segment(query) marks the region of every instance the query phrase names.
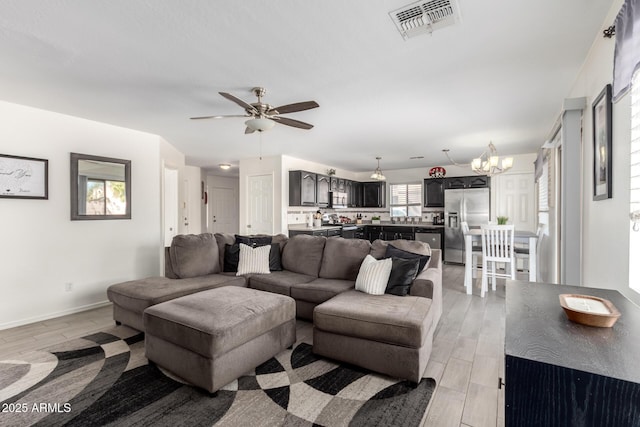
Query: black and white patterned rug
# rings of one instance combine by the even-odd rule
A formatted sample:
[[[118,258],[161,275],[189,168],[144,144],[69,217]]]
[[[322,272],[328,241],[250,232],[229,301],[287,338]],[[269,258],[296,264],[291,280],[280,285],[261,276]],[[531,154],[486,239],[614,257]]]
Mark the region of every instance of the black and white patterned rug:
[[[383,376],[349,365],[342,364],[315,356],[309,344],[302,342],[278,355],[222,389],[215,398],[186,384],[155,366],[149,365],[144,355],[144,335],[127,327],[121,326],[39,351],[21,355],[19,360],[0,360],[0,426],[60,426],[122,425],[127,426],[281,426],[417,426],[421,422],[435,387],[434,379],[423,379],[419,385]]]

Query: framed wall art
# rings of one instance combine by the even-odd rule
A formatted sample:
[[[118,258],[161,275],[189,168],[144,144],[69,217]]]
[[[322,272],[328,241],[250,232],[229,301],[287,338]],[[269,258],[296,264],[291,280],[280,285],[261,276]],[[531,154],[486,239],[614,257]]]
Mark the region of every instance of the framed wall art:
[[[612,197],[612,118],[611,85],[608,83],[592,104],[593,141],[593,200],[604,200]]]
[[[48,159],[42,159],[0,154],[0,198],[35,199],[48,199]]]

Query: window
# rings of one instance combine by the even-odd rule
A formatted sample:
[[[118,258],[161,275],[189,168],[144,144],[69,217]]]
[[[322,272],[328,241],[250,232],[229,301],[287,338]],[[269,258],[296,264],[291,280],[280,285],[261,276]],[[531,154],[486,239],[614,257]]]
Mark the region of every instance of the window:
[[[420,183],[412,183],[408,184],[390,184],[390,213],[391,217],[420,217],[422,212],[422,187]]]
[[[632,80],[631,93],[631,131],[630,154],[630,213],[640,213],[640,72],[636,72]],[[629,286],[640,293],[640,266],[637,261],[640,257],[640,231],[633,231],[634,223],[630,222],[629,272]]]
[[[86,200],[85,215],[124,215],[126,211],[126,204],[125,183],[122,181],[118,181],[89,178],[86,182]]]

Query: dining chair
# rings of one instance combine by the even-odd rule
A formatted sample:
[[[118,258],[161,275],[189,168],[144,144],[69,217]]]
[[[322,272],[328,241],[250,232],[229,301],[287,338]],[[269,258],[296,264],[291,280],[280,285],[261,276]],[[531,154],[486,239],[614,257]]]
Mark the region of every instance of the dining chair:
[[[516,274],[514,240],[514,225],[481,225],[482,249],[482,277],[481,298],[488,290],[488,278],[492,277],[492,290],[496,291],[496,278],[510,278],[515,281]],[[496,267],[496,263],[505,263],[505,273],[498,273]],[[507,272],[507,265],[510,267]],[[491,268],[488,267],[491,262]]]
[[[523,246],[519,245],[515,245],[515,250],[516,262],[519,258],[523,260],[523,271],[528,272],[530,267],[529,262],[529,257],[530,249],[528,244]],[[543,227],[539,226],[536,232],[537,237],[536,242],[536,250],[538,254],[540,253],[539,248],[544,235],[544,231]],[[535,271],[539,271],[537,267]]]
[[[477,278],[478,259],[478,255],[482,256],[482,249],[481,245],[476,244],[476,242],[472,240],[472,278]],[[468,222],[462,220],[461,224],[461,228],[464,234],[468,233],[470,229],[469,230]]]

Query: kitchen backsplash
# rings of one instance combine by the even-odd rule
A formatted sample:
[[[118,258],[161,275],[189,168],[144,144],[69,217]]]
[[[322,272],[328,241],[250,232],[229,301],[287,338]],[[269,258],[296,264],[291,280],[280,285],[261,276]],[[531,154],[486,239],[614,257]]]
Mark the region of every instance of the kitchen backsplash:
[[[363,208],[341,209],[334,209],[311,207],[307,208],[303,207],[296,207],[295,209],[289,208],[287,214],[288,224],[305,224],[309,215],[319,210],[323,213],[334,213],[338,215],[350,218],[355,222],[356,216],[361,213],[363,221],[370,221],[372,216],[379,216],[381,221],[390,221],[391,219],[388,208]],[[420,222],[432,222],[434,213],[439,213],[444,211],[444,209],[431,208],[429,209],[423,209]]]

